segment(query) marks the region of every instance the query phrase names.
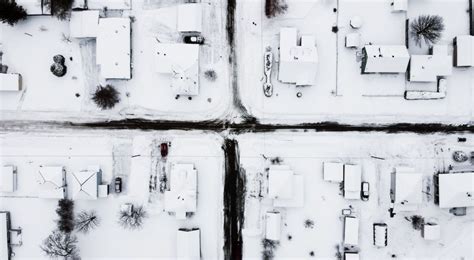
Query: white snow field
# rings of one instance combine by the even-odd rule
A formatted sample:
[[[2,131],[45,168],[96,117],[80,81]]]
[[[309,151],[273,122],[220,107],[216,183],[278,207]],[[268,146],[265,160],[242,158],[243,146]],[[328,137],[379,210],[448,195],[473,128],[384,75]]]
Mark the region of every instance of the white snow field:
[[[287,0],[288,12],[269,19],[264,14],[264,1],[244,0],[238,2],[237,14],[240,19],[237,28],[237,43],[238,63],[246,66],[239,66],[238,76],[243,103],[251,113],[263,122],[276,123],[294,123],[328,121],[334,121],[348,123],[371,123],[424,122],[465,123],[472,120],[473,102],[474,70],[470,68],[453,68],[452,75],[448,76],[447,97],[440,100],[405,100],[403,97],[405,90],[436,90],[436,83],[411,83],[405,80],[407,74],[371,74],[361,75],[361,47],[367,44],[405,45],[405,24],[407,19],[413,19],[422,14],[436,14],[443,17],[446,28],[439,43],[448,45],[448,52],[452,55],[453,36],[469,34],[469,24],[468,1],[460,0],[434,0],[408,1],[408,12],[392,12],[391,0],[291,0]],[[279,35],[281,27],[296,27],[299,35],[313,35],[316,39],[319,61],[316,84],[311,86],[298,87],[278,81]],[[272,72],[273,96],[269,98],[264,95],[262,86],[265,79],[263,67],[263,54],[268,45],[272,48],[274,59]],[[345,38],[348,33],[359,33],[361,38],[359,48],[345,48]],[[419,48],[410,40],[409,54],[428,54],[428,47]],[[350,25],[350,20],[357,16],[362,18],[362,27],[354,30]],[[337,34],[331,31],[333,26],[337,26]],[[297,92],[301,92],[302,96],[298,98]]]
[[[265,229],[264,220],[265,211],[276,210],[282,214],[281,235],[279,244],[273,252],[276,259],[313,259],[309,253],[314,251],[314,259],[337,259],[336,254],[343,251],[343,222],[342,209],[352,208],[353,215],[360,219],[358,236],[359,240],[358,249],[361,259],[392,259],[393,254],[398,259],[472,259],[474,255],[472,248],[474,229],[474,212],[469,207],[466,216],[455,216],[434,204],[433,174],[439,171],[446,171],[449,166],[460,166],[452,160],[452,150],[468,150],[473,148],[473,142],[459,144],[455,135],[430,135],[366,133],[292,133],[278,132],[265,134],[246,134],[237,137],[241,154],[241,164],[247,175],[247,193],[244,228],[243,233],[245,259],[261,259],[263,249],[261,243]],[[302,175],[304,179],[304,207],[296,208],[287,208],[273,207],[271,199],[266,195],[268,183],[265,179],[266,170],[277,156],[281,160],[280,164],[287,166],[298,175]],[[396,166],[410,166],[423,175],[423,190],[414,192],[423,192],[423,201],[416,211],[398,212],[393,219],[389,215],[391,173]],[[323,181],[323,162],[338,162],[362,165],[362,180],[370,183],[370,196],[368,201],[356,200],[346,200],[342,195],[339,183]],[[433,221],[441,225],[441,239],[436,241],[424,240],[419,230],[414,230],[411,223],[405,217],[409,218],[414,215],[420,215],[427,221]],[[378,248],[373,245],[372,224],[382,221],[388,225],[388,247]],[[305,220],[314,221],[314,227],[305,227]],[[254,196],[260,191],[261,196]]]
[[[222,139],[215,135],[199,133],[167,132],[148,134],[130,132],[125,134],[101,132],[90,132],[76,133],[65,132],[44,134],[2,133],[0,139],[0,156],[2,164],[17,166],[18,176],[18,192],[0,195],[0,212],[5,210],[11,212],[12,228],[22,227],[23,246],[13,247],[14,259],[22,260],[33,259],[48,259],[40,249],[41,243],[55,227],[57,200],[51,199],[41,199],[36,197],[36,182],[35,175],[40,165],[58,165],[65,166],[67,183],[71,183],[71,172],[85,169],[88,165],[98,165],[102,168],[104,182],[109,183],[118,175],[124,177],[124,193],[119,195],[112,193],[106,198],[100,198],[96,200],[76,200],[74,209],[77,214],[82,210],[95,210],[100,220],[100,225],[87,234],[78,233],[78,245],[82,259],[174,259],[176,255],[176,237],[178,228],[201,228],[201,254],[204,259],[222,259],[222,224],[223,166]],[[150,155],[155,143],[171,142],[167,163],[193,163],[197,171],[198,181],[197,210],[193,216],[185,220],[179,220],[160,209],[161,199],[149,204],[148,181],[155,158]],[[148,213],[141,230],[126,230],[118,224],[118,214],[122,203],[133,203],[137,205],[144,205]],[[130,162],[129,167],[116,168],[117,162],[128,158]],[[128,151],[124,149],[111,155],[117,147],[129,147]],[[128,168],[128,172],[116,172],[122,170]]]

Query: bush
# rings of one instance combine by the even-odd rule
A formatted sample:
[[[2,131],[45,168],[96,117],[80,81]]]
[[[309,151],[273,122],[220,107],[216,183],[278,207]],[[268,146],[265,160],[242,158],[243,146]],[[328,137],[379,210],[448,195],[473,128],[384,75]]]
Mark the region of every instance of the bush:
[[[91,230],[95,228],[100,224],[100,220],[98,217],[96,212],[94,211],[86,212],[88,211],[81,211],[77,216],[75,224],[75,227],[78,232],[87,233]]]
[[[61,20],[65,20],[70,17],[71,10],[74,2],[74,0],[48,0],[50,1],[46,1],[46,5],[49,9],[51,12],[51,14]]]
[[[74,229],[74,215],[73,211],[74,207],[74,203],[72,200],[66,199],[62,199],[58,201],[58,207],[56,210],[57,215],[58,213],[59,219],[57,222],[58,228],[59,231],[70,234]]]
[[[103,110],[113,108],[120,100],[119,94],[120,96],[120,94],[113,86],[109,85],[104,86],[106,87],[100,86],[98,86],[94,94],[93,95],[92,99],[96,104],[97,106]]]
[[[410,30],[411,28],[410,34],[418,46],[421,46],[422,42],[424,42],[429,45],[436,43],[440,39],[445,27],[444,22],[442,17],[438,15],[420,15],[418,18],[414,19],[410,25]]]
[[[120,211],[119,218],[119,223],[122,227],[133,230],[141,228],[143,224],[143,220],[147,217],[147,213],[143,207],[144,206],[136,206],[134,205],[132,209],[131,213],[124,211]]]
[[[54,75],[58,77],[63,77],[67,72],[67,67],[65,65],[57,63],[55,63],[51,65],[50,70],[53,74]]]
[[[267,18],[271,18],[277,16],[277,15],[285,13],[288,7],[284,0],[265,0],[265,16],[266,14]]]
[[[62,257],[66,259],[78,257],[77,238],[73,235],[68,234],[60,231],[59,230],[55,230],[44,240],[42,245],[40,246],[46,255],[52,258]]]
[[[2,23],[6,23],[12,26],[21,20],[25,20],[27,18],[27,14],[25,10],[22,6],[16,5],[18,4],[14,1],[4,0],[0,0],[0,19]]]

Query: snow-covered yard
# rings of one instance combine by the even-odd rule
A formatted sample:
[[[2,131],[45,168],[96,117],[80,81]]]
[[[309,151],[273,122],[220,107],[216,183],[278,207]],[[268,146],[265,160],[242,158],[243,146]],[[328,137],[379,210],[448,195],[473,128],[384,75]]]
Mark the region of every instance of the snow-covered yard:
[[[408,134],[391,135],[387,134],[368,134],[294,133],[275,133],[271,134],[249,134],[238,137],[241,154],[241,162],[249,180],[256,173],[265,173],[265,169],[269,167],[271,159],[278,157],[283,165],[287,165],[296,173],[304,176],[304,208],[275,208],[283,214],[281,239],[278,247],[274,250],[275,258],[311,258],[309,253],[314,252],[314,257],[321,259],[335,259],[338,245],[342,252],[343,226],[342,209],[353,208],[354,215],[360,218],[359,239],[359,250],[361,259],[388,259],[394,255],[399,259],[468,259],[474,257],[471,246],[473,242],[474,221],[472,209],[468,209],[468,214],[463,217],[456,217],[434,204],[432,180],[433,174],[439,170],[444,171],[450,165],[455,165],[451,158],[452,150],[472,147],[472,143],[457,144],[457,136],[445,136],[441,135],[423,136]],[[423,202],[418,211],[397,213],[395,217],[391,218],[388,210],[390,206],[390,178],[395,166],[410,165],[423,174]],[[363,170],[362,180],[370,183],[370,201],[350,200],[344,199],[338,183],[327,182],[323,180],[323,162],[336,162],[360,164]],[[273,209],[271,200],[265,197],[260,200],[246,198],[246,215],[244,231],[244,257],[249,258],[260,258],[262,250],[261,241],[265,228],[263,218],[265,212]],[[404,218],[419,215],[428,220],[434,220],[441,225],[442,239],[437,241],[428,241],[423,239],[420,231],[413,229],[411,223]],[[388,223],[388,247],[380,249],[373,246],[372,223],[383,222]],[[254,190],[256,182],[248,182],[247,190]],[[314,227],[305,224],[306,219],[314,222]],[[266,187],[265,176],[262,183],[262,187]],[[265,188],[261,192],[265,196]],[[260,233],[254,231],[260,229]]]
[[[201,228],[201,252],[203,258],[214,259],[222,257],[222,228],[223,160],[221,147],[222,141],[219,137],[211,134],[203,135],[169,132],[146,134],[124,134],[108,133],[108,137],[95,133],[81,133],[73,134],[64,132],[46,135],[36,134],[25,137],[19,133],[2,134],[0,156],[3,165],[16,165],[18,173],[18,191],[12,194],[2,194],[0,201],[0,211],[11,211],[12,227],[21,227],[23,231],[23,246],[14,247],[15,259],[46,259],[39,246],[55,226],[57,200],[39,199],[36,195],[35,173],[40,165],[62,165],[66,167],[68,185],[71,181],[71,172],[85,169],[88,165],[101,165],[104,183],[111,183],[114,175],[125,176],[125,193],[121,195],[111,193],[108,198],[91,201],[75,200],[75,213],[85,210],[95,210],[101,222],[98,228],[87,234],[78,233],[78,245],[82,259],[122,259],[172,258],[176,257],[176,233],[179,228]],[[197,212],[186,220],[177,220],[175,216],[169,215],[148,202],[148,184],[153,158],[151,155],[153,140],[171,142],[167,163],[193,163],[197,169],[198,179]],[[121,204],[129,202],[144,206],[148,213],[142,229],[134,231],[124,229],[118,223],[118,216]],[[130,172],[117,172],[117,160],[123,161],[131,158],[129,167],[122,167]],[[117,147],[130,147],[128,151],[123,149],[118,153],[112,153]],[[164,202],[155,200],[155,204]]]

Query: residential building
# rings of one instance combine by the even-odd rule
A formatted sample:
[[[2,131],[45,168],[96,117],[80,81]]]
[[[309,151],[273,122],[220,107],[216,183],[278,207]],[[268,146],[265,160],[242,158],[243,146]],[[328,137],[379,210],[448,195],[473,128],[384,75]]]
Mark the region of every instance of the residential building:
[[[422,173],[415,171],[415,169],[410,167],[395,167],[395,187],[394,191],[395,197],[395,208],[399,211],[409,211],[416,210],[422,202],[422,180],[423,182]]]
[[[0,173],[0,192],[10,193],[16,191],[17,187],[17,172],[16,167],[10,165],[8,166],[3,166]]]
[[[169,212],[174,212],[177,219],[186,219],[186,212],[195,212],[197,208],[197,172],[193,164],[176,163],[171,166],[170,175],[170,190],[166,191],[164,199],[165,203],[165,210]]]
[[[200,255],[201,250],[200,245],[200,229],[179,229],[177,232],[177,259],[184,260],[197,260],[201,259],[201,253]]]
[[[342,182],[344,177],[344,164],[340,162],[324,162],[323,165],[323,171],[324,179],[325,181],[336,182]]]
[[[91,11],[76,11],[72,12],[69,24],[70,30],[70,36],[74,38],[95,38],[98,36],[99,24],[99,10],[93,10]]]
[[[344,198],[349,199],[360,200],[361,198],[361,181],[362,169],[360,165],[350,164],[345,164],[344,167]]]
[[[66,195],[66,174],[65,170],[63,166],[40,166],[37,173],[38,191],[38,198],[57,199],[64,199]]]
[[[268,179],[269,177],[268,192],[269,197],[273,199],[273,207],[300,207],[304,206],[304,179],[302,175],[297,175],[292,171],[288,165],[270,165]]]
[[[10,260],[11,258],[10,234],[10,216],[9,212],[0,212],[0,259],[5,260]]]
[[[275,241],[279,241],[281,237],[281,216],[280,212],[274,211],[270,211],[265,213],[265,238],[271,240]]]
[[[18,91],[22,90],[21,80],[21,76],[20,74],[12,73],[0,73],[0,91]]]
[[[363,54],[362,64],[361,68],[363,73],[406,73],[410,58],[407,47],[403,45],[365,45],[362,50]]]
[[[101,177],[102,173],[99,166],[93,166],[85,170],[72,173],[72,198],[75,200],[97,200],[99,193],[99,186],[101,182]]]
[[[435,176],[435,181],[437,190],[436,195],[436,200],[440,208],[468,207],[474,207],[474,172],[460,172],[458,173],[442,173]]]
[[[463,36],[458,36],[454,38],[454,66],[459,67],[470,67],[474,66],[474,36],[470,35],[461,35]]]
[[[343,237],[344,241],[344,245],[354,246],[358,246],[358,244],[359,238],[358,240],[359,232],[359,219],[355,217],[351,216],[346,216],[344,219],[344,235]]]
[[[202,32],[202,3],[189,3],[187,4],[182,4],[178,6],[178,14],[177,27],[178,31],[183,32]]]

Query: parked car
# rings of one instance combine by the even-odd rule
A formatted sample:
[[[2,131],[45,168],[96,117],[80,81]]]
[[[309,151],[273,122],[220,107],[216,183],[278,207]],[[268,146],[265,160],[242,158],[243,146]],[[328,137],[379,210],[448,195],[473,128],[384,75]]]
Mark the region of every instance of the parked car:
[[[183,41],[186,43],[191,44],[203,44],[205,40],[201,35],[187,35],[183,37]]]
[[[168,143],[161,143],[160,148],[160,152],[162,157],[166,157],[168,154]]]
[[[120,177],[116,177],[114,183],[114,187],[115,193],[121,193],[122,191],[122,178]]]
[[[361,187],[361,199],[364,201],[368,201],[369,199],[370,186],[368,182],[362,182]]]
[[[386,223],[374,223],[373,226],[373,244],[377,247],[386,247],[388,244],[388,239],[387,241],[388,235],[388,227]]]

